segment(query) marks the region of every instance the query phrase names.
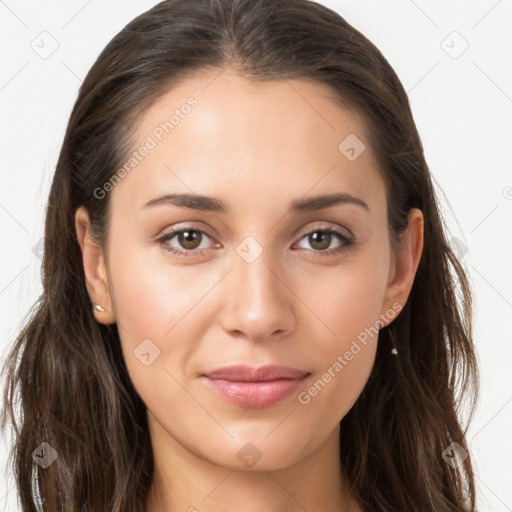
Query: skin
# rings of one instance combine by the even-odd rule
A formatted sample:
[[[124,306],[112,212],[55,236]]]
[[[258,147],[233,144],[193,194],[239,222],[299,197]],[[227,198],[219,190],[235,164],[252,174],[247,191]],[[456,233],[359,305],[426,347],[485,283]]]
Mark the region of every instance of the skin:
[[[328,87],[305,79],[254,84],[229,69],[199,72],[162,96],[145,114],[137,128],[136,150],[156,127],[193,95],[199,103],[110,193],[112,221],[107,242],[108,254],[90,237],[87,212],[81,207],[76,213],[76,232],[82,251],[87,286],[93,304],[103,305],[104,312],[94,312],[99,323],[118,323],[124,357],[135,388],[147,406],[156,467],[146,511],[219,511],[276,512],[284,510],[362,511],[342,480],[339,456],[339,423],[355,402],[371,373],[378,339],[375,335],[308,404],[300,404],[295,394],[267,409],[249,409],[226,403],[211,392],[199,377],[203,372],[231,364],[280,364],[312,372],[300,391],[307,390],[351,345],[358,335],[384,317],[383,326],[393,321],[392,304],[405,305],[411,289],[423,247],[423,217],[420,210],[411,210],[403,243],[393,255],[388,237],[385,188],[369,144],[355,161],[348,160],[337,147],[350,133],[366,141],[365,123],[354,112],[335,105]],[[208,212],[166,204],[143,208],[149,200],[175,191],[221,198],[229,207],[228,213]],[[350,202],[315,211],[290,214],[291,200],[334,192],[349,193],[367,202],[370,212]],[[335,235],[323,245],[303,233],[311,229],[333,228],[352,235],[357,242],[339,254],[326,255],[321,253],[346,244]],[[173,226],[205,231],[195,246],[175,236],[171,241],[155,241]],[[143,339],[151,339],[161,354],[147,367],[133,353]],[[264,252],[249,264],[236,250],[249,234]],[[251,468],[245,465],[236,454],[250,441],[262,456]],[[197,254],[190,257],[175,256],[164,249],[168,247]]]

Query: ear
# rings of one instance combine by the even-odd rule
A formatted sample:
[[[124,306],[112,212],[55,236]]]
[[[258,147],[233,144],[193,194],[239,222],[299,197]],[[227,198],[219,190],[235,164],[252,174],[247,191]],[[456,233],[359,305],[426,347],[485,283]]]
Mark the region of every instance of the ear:
[[[394,258],[391,263],[388,282],[383,303],[384,310],[380,313],[384,314],[390,309],[392,305],[398,303],[403,308],[407,301],[414,282],[415,275],[420,261],[423,249],[424,223],[424,219],[421,210],[414,208],[410,210],[408,217],[408,226],[401,237],[401,242],[395,253]]]
[[[94,314],[98,322],[104,324],[110,324],[115,323],[115,316],[113,312],[110,290],[109,289],[106,268],[104,260],[103,250],[97,240],[91,238],[89,216],[87,210],[83,207],[79,207],[75,214],[75,225],[78,242],[82,251],[82,258],[87,290],[91,299],[92,304],[100,305],[104,311],[98,311],[93,308]]]

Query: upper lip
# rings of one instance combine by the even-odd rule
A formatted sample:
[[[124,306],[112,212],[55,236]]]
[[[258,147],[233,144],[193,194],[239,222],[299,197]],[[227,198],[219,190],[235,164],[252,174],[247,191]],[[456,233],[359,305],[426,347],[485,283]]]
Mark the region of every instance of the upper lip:
[[[289,367],[277,365],[269,365],[257,368],[246,365],[235,365],[217,369],[204,374],[206,376],[213,379],[221,379],[239,382],[261,382],[270,381],[278,379],[294,379],[302,377],[310,373],[301,370]]]

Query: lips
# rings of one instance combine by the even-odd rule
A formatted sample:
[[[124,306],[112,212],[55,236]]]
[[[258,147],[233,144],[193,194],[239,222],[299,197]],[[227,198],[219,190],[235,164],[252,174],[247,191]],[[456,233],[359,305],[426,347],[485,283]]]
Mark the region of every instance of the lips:
[[[221,379],[240,382],[262,382],[280,379],[294,379],[302,377],[308,373],[300,370],[284,366],[270,365],[258,368],[258,369],[245,365],[235,365],[237,366],[225,367],[206,373],[206,376],[213,379]]]
[[[310,373],[290,367],[272,365],[256,368],[244,365],[218,368],[201,376],[211,391],[226,402],[246,408],[264,408],[273,406],[282,401],[298,389],[307,378]]]

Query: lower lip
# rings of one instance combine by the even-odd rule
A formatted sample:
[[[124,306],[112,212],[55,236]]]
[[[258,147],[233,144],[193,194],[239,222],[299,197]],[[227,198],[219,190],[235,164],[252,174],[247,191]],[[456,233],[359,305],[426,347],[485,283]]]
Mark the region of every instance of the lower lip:
[[[248,382],[230,381],[222,379],[214,379],[204,376],[206,383],[212,391],[215,394],[227,402],[241,407],[250,408],[266,408],[275,405],[291,395],[295,391],[297,390],[309,375],[304,375],[303,377],[292,379],[281,379],[263,382]]]

